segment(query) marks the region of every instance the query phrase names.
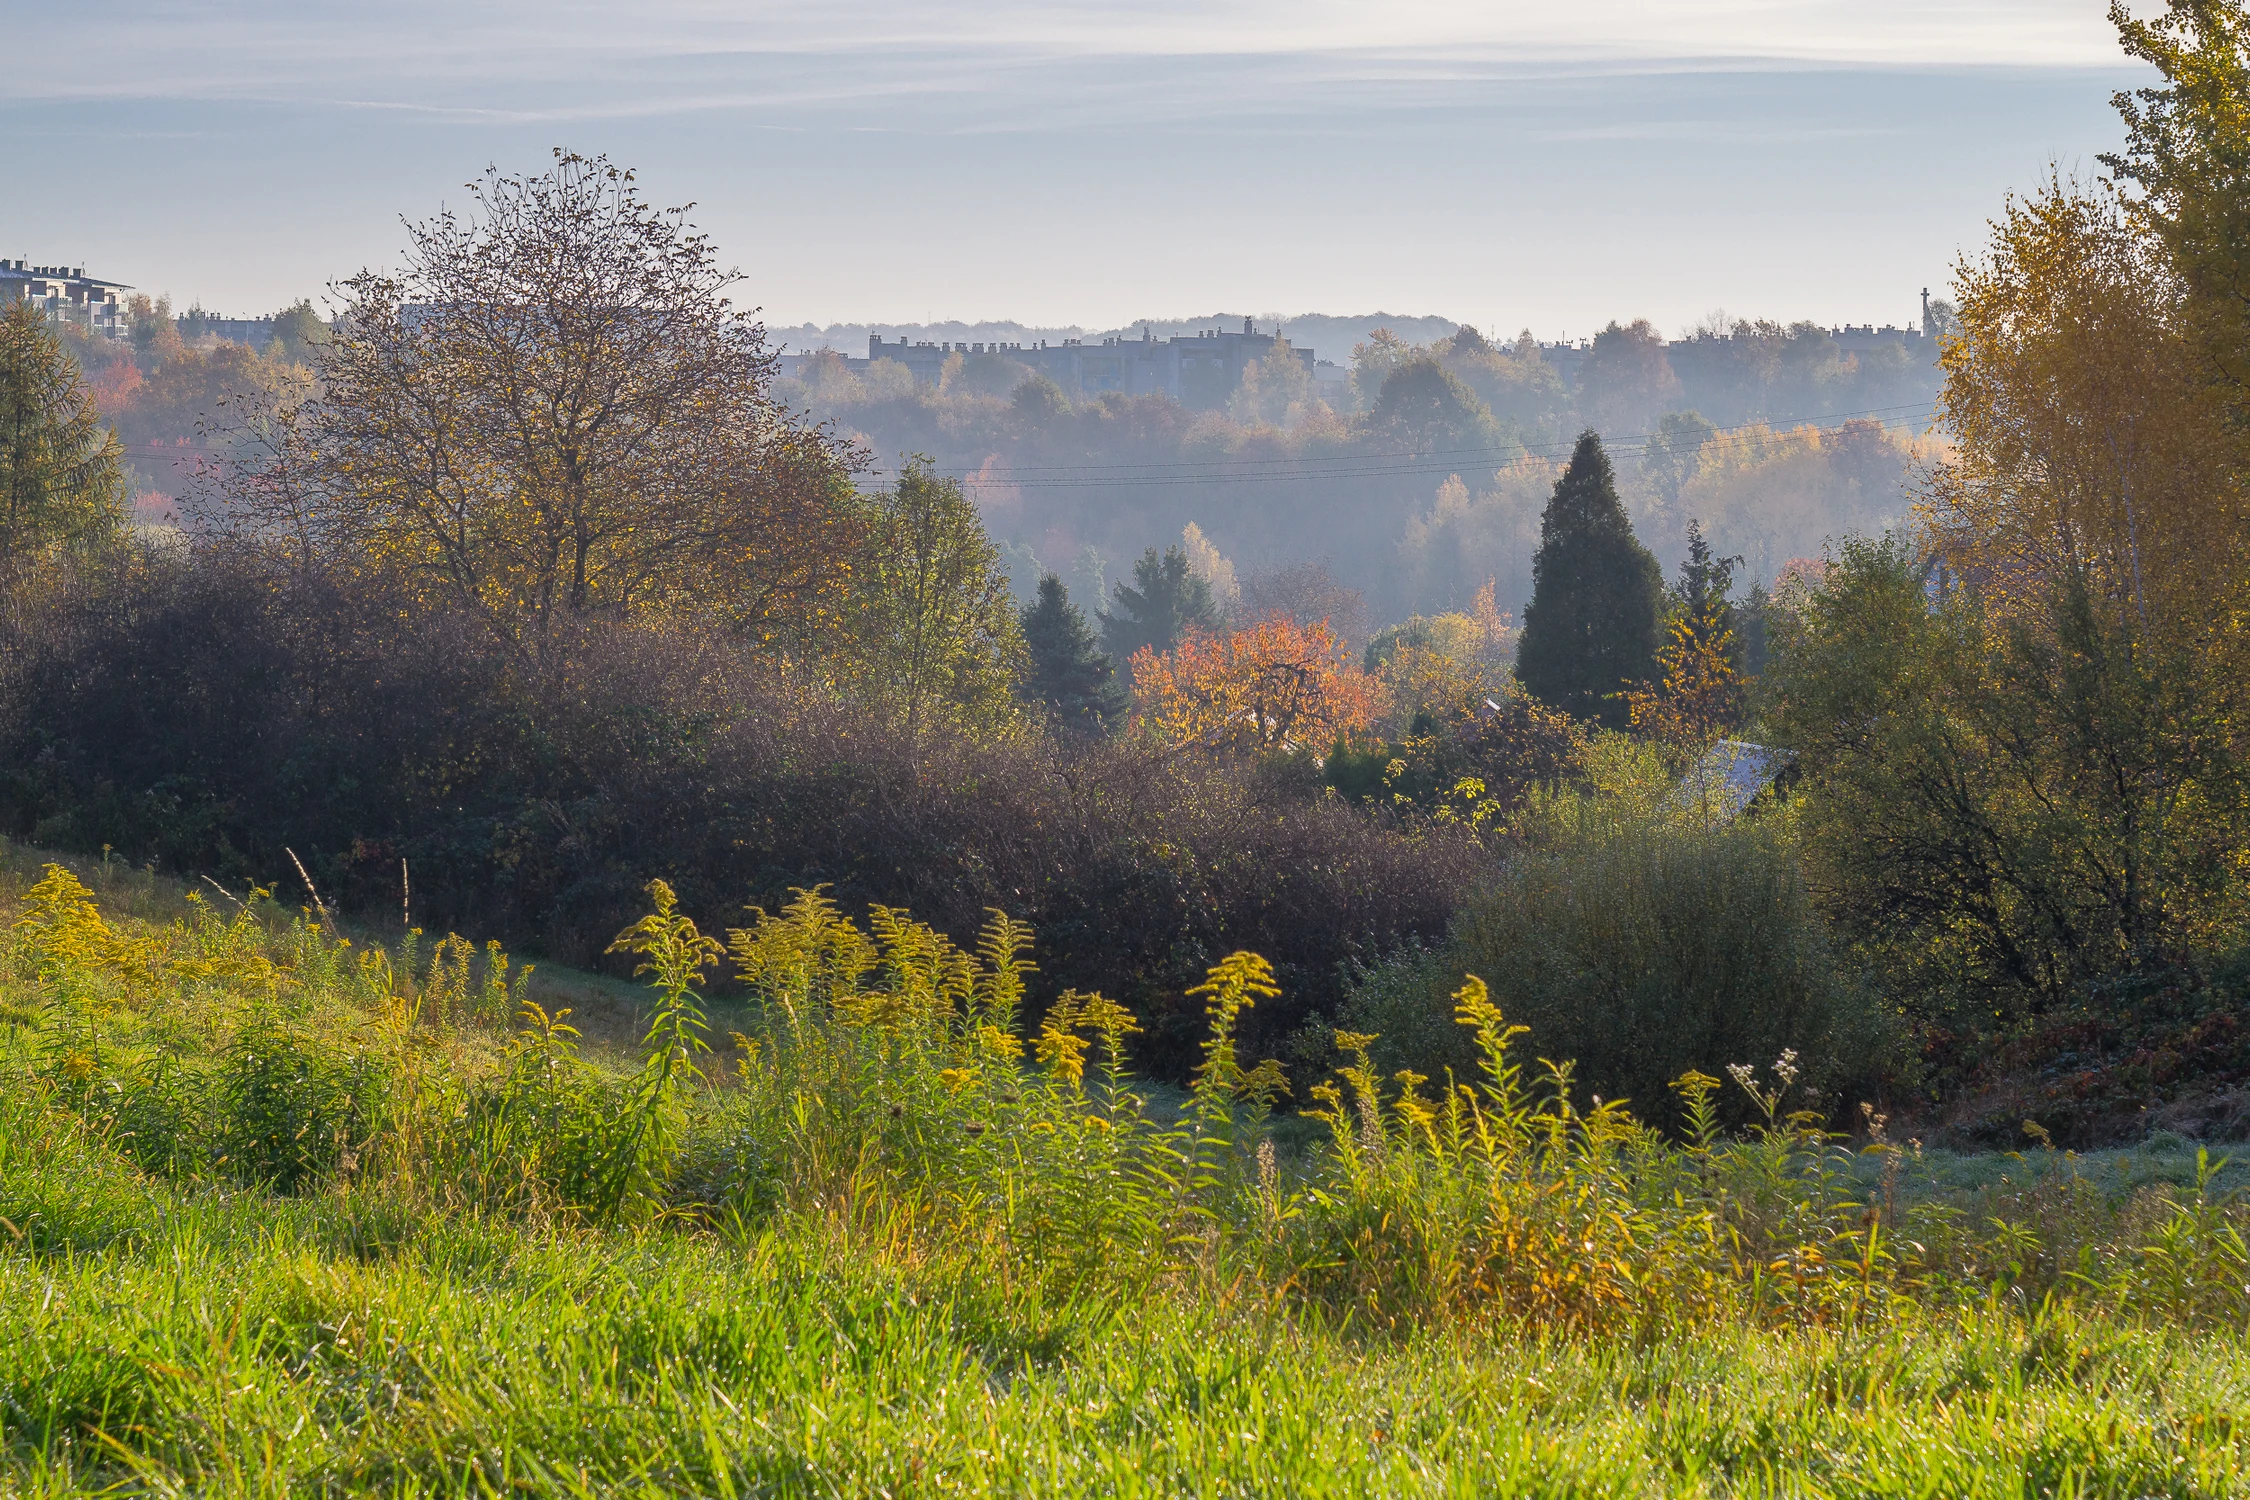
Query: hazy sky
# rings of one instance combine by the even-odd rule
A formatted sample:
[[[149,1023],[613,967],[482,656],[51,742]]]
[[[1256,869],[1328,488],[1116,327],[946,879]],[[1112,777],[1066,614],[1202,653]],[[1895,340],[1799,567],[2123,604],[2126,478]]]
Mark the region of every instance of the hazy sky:
[[[0,0],[15,53],[0,71],[0,136],[11,162],[0,254],[64,263],[238,316],[263,312],[398,251],[400,218],[429,214],[486,166],[536,170],[557,143],[633,165],[655,200],[689,201],[774,322],[1001,318],[1095,326],[1212,311],[1441,313],[1505,331],[1582,335],[1610,317],[1647,316],[1674,332],[1711,311],[1853,322],[1907,320],[2005,199],[2056,163],[2087,174],[2118,134],[2108,95],[2133,83],[2096,0],[1104,0],[846,0],[818,5],[677,0],[601,5],[522,0],[250,0],[246,3]]]

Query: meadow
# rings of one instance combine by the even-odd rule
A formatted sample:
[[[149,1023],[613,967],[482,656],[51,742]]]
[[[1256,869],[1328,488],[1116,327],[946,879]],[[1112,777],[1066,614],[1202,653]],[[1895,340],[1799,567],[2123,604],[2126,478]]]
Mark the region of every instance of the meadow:
[[[1243,1062],[1231,1041],[1244,1012],[1273,992],[1263,961],[1235,954],[1197,995],[1211,1025],[1191,1088],[1154,1089],[1129,1074],[1134,1016],[1097,994],[1043,991],[1005,917],[966,950],[900,912],[841,913],[815,893],[707,937],[652,887],[650,915],[619,938],[648,986],[628,1008],[606,981],[528,972],[494,948],[349,934],[268,894],[185,888],[105,860],[69,866],[10,851],[0,1085],[0,1494],[146,1493],[2231,1495],[2250,1492],[2250,1221],[2228,1153],[2158,1139],[2133,1152],[1955,1156],[1894,1139],[1875,1115],[1848,1141],[1795,1108],[1788,1056],[1679,1081],[1685,1128],[1663,1135],[1577,1088],[1468,981],[1457,1004],[1481,1062],[1474,1078],[1379,1077],[1349,1033],[1325,1082]],[[1728,1096],[1747,1104],[1748,1129],[1720,1127]]]

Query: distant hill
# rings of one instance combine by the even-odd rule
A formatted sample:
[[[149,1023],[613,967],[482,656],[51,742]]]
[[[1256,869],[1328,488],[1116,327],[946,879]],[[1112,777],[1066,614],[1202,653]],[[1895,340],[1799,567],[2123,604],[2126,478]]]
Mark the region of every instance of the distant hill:
[[[1010,321],[911,323],[839,323],[822,326],[809,323],[790,327],[769,324],[768,336],[775,345],[792,351],[827,348],[864,355],[870,335],[921,342],[1026,343],[1142,336],[1144,330],[1157,339],[1192,335],[1202,329],[1240,326],[1245,314],[1237,312],[1186,318],[1147,319],[1116,328],[1026,325]],[[1377,312],[1358,316],[1251,314],[1259,331],[1272,331],[1277,324],[1295,347],[1313,349],[1319,358],[1348,364],[1353,346],[1366,340],[1375,329],[1386,327],[1411,343],[1422,344],[1452,334],[1459,325],[1456,320],[1435,316],[1408,316]]]

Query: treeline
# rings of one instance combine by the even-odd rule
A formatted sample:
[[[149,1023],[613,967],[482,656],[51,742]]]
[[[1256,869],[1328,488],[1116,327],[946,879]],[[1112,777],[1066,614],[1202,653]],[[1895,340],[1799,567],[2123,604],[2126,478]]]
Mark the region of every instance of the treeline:
[[[1913,474],[1937,449],[1914,435],[1928,420],[1939,371],[1897,343],[1847,353],[1824,328],[1741,322],[1671,351],[1645,321],[1608,327],[1577,360],[1572,381],[1529,336],[1498,346],[1468,328],[1423,347],[1380,333],[1354,350],[1350,385],[1331,406],[1293,357],[1254,361],[1223,410],[1197,410],[1162,395],[1072,399],[1004,354],[954,356],[934,387],[889,361],[856,375],[836,356],[814,359],[776,394],[864,445],[881,465],[921,454],[967,483],[1026,590],[1047,569],[1073,583],[1081,606],[1094,607],[1133,556],[1196,525],[1238,566],[1261,571],[1321,558],[1384,619],[1465,608],[1488,578],[1507,612],[1528,600],[1539,510],[1579,430],[1603,430],[1620,464],[1620,482],[1636,522],[1668,565],[1684,558],[1689,520],[1769,584],[1795,559],[1817,558],[1828,538],[1882,529],[1903,519]]]

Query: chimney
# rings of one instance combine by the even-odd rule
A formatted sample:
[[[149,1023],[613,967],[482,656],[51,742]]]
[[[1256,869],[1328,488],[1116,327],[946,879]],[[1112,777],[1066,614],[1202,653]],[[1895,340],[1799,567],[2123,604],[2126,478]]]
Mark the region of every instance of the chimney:
[[[1243,334],[1250,335],[1254,333],[1254,329],[1253,320],[1249,317],[1244,317]]]

